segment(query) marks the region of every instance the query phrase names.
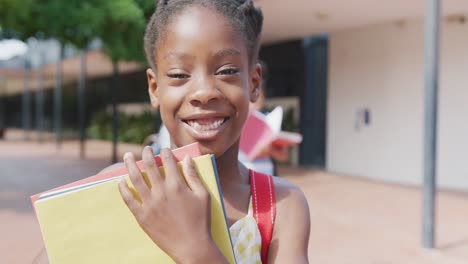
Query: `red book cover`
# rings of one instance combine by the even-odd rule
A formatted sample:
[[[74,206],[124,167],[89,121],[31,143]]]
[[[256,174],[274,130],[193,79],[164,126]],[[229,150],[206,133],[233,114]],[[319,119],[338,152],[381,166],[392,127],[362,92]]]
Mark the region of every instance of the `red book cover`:
[[[128,174],[127,168],[123,164],[122,166],[111,170],[99,173],[96,175],[61,186],[35,195],[31,196],[31,200],[33,204],[37,201],[42,194],[65,189],[72,187],[90,183],[104,180],[123,175]],[[201,155],[199,143],[193,143],[177,149],[173,150],[173,153],[177,161],[181,161],[184,157],[188,155],[192,157],[196,157]],[[162,167],[162,161],[159,155],[154,157],[157,165]],[[136,161],[137,165],[141,170],[144,168],[143,161]]]
[[[259,158],[268,157],[261,153],[263,148],[270,144],[283,147],[287,147],[299,144],[302,142],[302,135],[298,133],[292,132],[281,131],[281,126],[283,114],[283,111],[281,107],[277,107],[270,113],[266,115],[255,110],[250,112],[243,129],[240,142],[240,151],[250,160],[254,160]]]

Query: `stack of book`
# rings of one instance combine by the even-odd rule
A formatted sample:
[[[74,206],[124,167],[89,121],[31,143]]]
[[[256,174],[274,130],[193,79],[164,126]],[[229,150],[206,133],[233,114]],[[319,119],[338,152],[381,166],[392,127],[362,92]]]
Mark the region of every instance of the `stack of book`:
[[[172,259],[160,249],[154,243],[141,228],[123,200],[118,189],[118,183],[122,178],[126,180],[133,192],[137,195],[128,177],[126,167],[122,167],[103,173],[32,196],[31,198],[42,233],[50,264],[59,263],[77,264],[90,263],[143,263],[175,263]],[[232,247],[214,156],[210,155],[201,155],[198,144],[197,143],[172,151],[179,162],[188,154],[192,157],[198,173],[211,196],[211,228],[214,241],[230,263],[235,263]],[[157,155],[154,160],[161,166],[161,160]],[[137,165],[144,170],[142,161],[138,161]]]

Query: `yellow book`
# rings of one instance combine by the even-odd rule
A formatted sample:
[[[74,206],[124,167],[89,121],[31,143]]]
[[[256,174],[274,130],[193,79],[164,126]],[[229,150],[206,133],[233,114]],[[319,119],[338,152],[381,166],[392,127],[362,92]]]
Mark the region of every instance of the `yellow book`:
[[[150,263],[175,263],[172,259],[159,249],[140,227],[132,214],[123,201],[118,189],[118,181],[124,176],[132,189],[127,175],[117,177],[104,179],[46,193],[33,200],[36,214],[40,224],[50,263],[55,264],[65,263],[70,264],[108,263],[119,264],[137,263],[141,264]],[[205,186],[211,195],[211,215],[213,240],[230,263],[235,263],[234,256],[224,209],[223,201],[215,164],[214,155],[203,155],[193,159],[196,168]],[[176,241],[181,244],[185,241]]]

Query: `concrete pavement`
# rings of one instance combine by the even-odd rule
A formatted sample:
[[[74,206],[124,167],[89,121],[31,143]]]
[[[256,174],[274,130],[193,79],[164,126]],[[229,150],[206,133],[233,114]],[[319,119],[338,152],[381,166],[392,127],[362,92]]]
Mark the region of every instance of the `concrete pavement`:
[[[309,255],[311,263],[335,264],[411,264],[426,263],[457,264],[468,263],[468,194],[444,192],[439,192],[437,218],[437,250],[420,249],[422,200],[420,190],[413,188],[379,183],[348,177],[332,175],[321,171],[281,167],[278,172],[302,188],[309,202],[312,222]],[[0,142],[0,235],[0,263],[32,263],[42,248],[42,238],[29,199],[30,195],[94,174],[109,164],[111,147],[107,142],[91,141],[87,142],[87,159],[81,161],[78,157],[78,142],[65,142],[59,152],[53,143],[23,142],[20,132],[10,131],[6,140]],[[121,154],[125,151],[140,152],[141,147],[133,145],[121,145],[119,149]]]

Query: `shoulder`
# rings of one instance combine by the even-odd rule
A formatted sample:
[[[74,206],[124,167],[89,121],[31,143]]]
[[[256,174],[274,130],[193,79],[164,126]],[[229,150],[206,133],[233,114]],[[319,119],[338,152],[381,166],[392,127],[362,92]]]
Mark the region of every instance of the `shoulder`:
[[[273,231],[272,243],[270,246],[269,259],[273,261],[268,263],[308,263],[308,246],[310,231],[310,215],[308,203],[306,197],[300,188],[282,178],[274,177],[276,204],[276,219]]]
[[[300,229],[299,232],[307,231],[310,227],[310,215],[308,202],[303,192],[300,188],[283,178],[273,176],[275,189],[276,207],[277,212],[276,216],[275,231],[281,232],[289,229],[291,224],[293,223]]]
[[[302,208],[308,210],[308,203],[306,198],[303,192],[300,188],[283,178],[279,177],[273,177],[274,181],[276,201],[277,201],[277,207],[287,207],[292,206],[297,209]]]

